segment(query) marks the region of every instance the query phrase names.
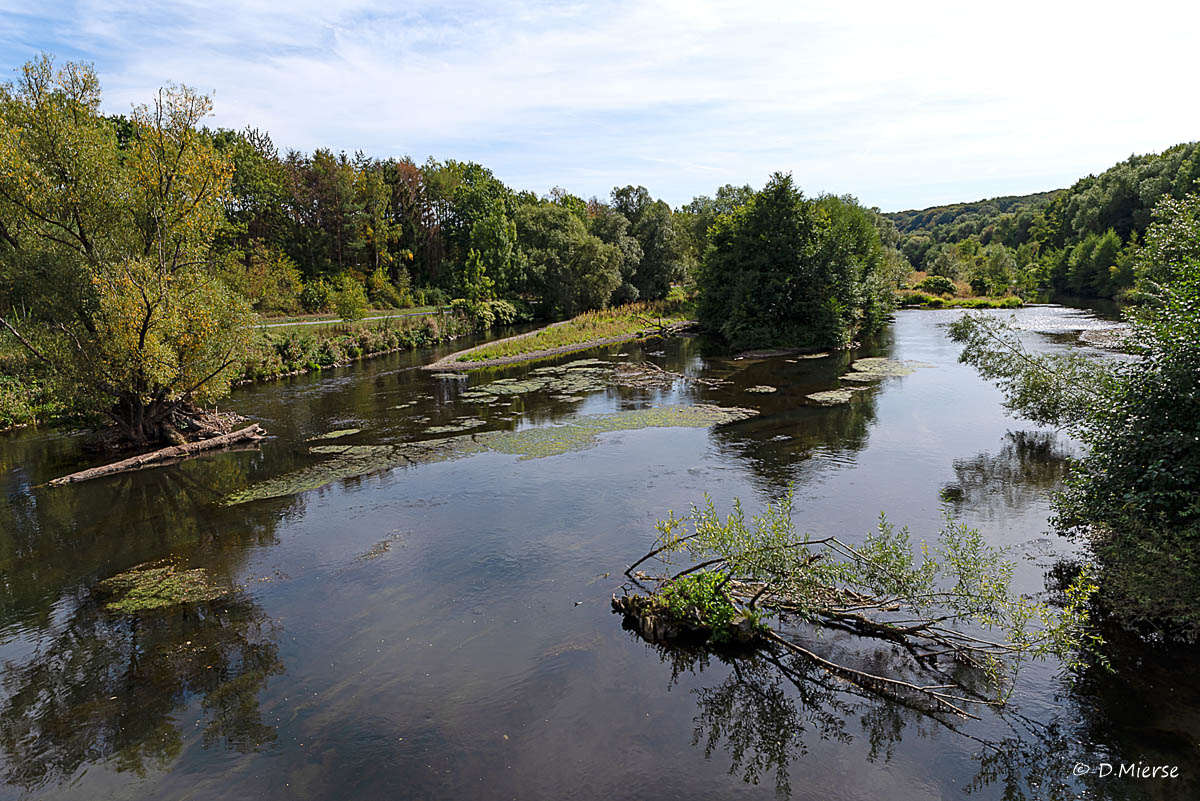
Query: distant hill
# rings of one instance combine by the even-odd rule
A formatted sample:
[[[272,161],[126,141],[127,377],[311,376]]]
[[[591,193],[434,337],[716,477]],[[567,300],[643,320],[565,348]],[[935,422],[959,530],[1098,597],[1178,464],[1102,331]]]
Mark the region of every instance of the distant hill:
[[[1154,219],[1155,209],[1163,201],[1175,201],[1200,192],[1200,142],[1178,144],[1159,153],[1134,155],[1099,174],[1083,177],[1068,188],[1020,196],[1010,196],[884,214],[897,227],[899,248],[913,268],[958,277],[973,276],[977,283],[1021,287],[1040,295],[1052,292],[1110,298],[1129,288],[1135,279],[1134,263],[1141,238]],[[991,279],[981,277],[990,271]]]
[[[931,231],[938,226],[954,226],[966,221],[972,221],[984,218],[993,218],[1005,213],[1015,213],[1026,210],[1034,211],[1044,206],[1057,195],[1066,190],[1058,189],[1049,191],[1019,196],[1006,196],[961,203],[931,207],[919,210],[907,210],[883,214],[895,223],[901,233],[908,234],[924,231]]]

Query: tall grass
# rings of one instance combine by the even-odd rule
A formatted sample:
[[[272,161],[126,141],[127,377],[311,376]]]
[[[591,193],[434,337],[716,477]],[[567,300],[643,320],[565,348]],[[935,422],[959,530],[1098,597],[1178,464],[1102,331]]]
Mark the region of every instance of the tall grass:
[[[686,304],[678,299],[645,303],[636,303],[614,308],[585,312],[563,323],[552,325],[529,335],[489,344],[460,355],[457,362],[476,362],[522,355],[571,346],[583,346],[594,341],[654,332],[661,325],[684,322],[689,319]]]

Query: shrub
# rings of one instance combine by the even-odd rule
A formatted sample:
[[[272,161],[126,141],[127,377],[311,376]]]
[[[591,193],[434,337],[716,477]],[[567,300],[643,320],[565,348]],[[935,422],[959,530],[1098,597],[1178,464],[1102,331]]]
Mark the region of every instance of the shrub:
[[[402,308],[410,304],[410,299],[405,297],[397,287],[389,280],[382,268],[377,268],[369,277],[367,283],[368,296],[372,304],[378,308]]]
[[[344,322],[354,322],[364,317],[368,304],[366,292],[360,283],[347,274],[341,278],[334,299],[335,311]]]
[[[956,294],[957,288],[952,280],[948,277],[937,275],[930,275],[918,283],[914,288],[918,290],[939,295],[947,294],[952,295]]]
[[[330,309],[333,295],[332,288],[322,278],[318,278],[313,281],[306,283],[300,293],[300,304],[306,312],[313,313],[325,312]]]

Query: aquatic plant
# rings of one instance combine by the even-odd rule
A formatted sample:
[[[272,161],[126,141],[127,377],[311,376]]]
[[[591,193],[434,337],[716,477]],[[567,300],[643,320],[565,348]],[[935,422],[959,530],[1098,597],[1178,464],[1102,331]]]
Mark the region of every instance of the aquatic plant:
[[[137,614],[179,605],[212,601],[229,594],[230,590],[213,583],[205,570],[199,568],[184,570],[173,558],[143,564],[99,582],[95,589],[96,595],[105,601],[105,610],[120,614]]]
[[[286,496],[326,486],[340,480],[394,468],[463,458],[488,451],[515,455],[522,459],[541,458],[594,447],[603,433],[651,428],[685,427],[702,428],[752,417],[756,412],[748,409],[699,404],[659,407],[577,417],[564,424],[531,428],[515,431],[491,431],[388,445],[316,445],[309,448],[310,453],[327,458],[309,467],[255,484],[226,498],[225,503],[231,505],[268,498]]]
[[[1012,689],[1018,668],[1027,660],[1057,657],[1067,668],[1078,663],[1080,651],[1101,642],[1091,630],[1087,604],[1096,587],[1085,570],[1064,591],[1065,602],[1059,610],[1010,591],[1013,566],[1001,550],[987,545],[978,531],[948,520],[935,545],[921,541],[915,548],[907,529],[897,529],[881,516],[879,526],[858,546],[834,537],[813,538],[796,533],[792,490],[749,522],[738,499],[723,520],[709,497],[682,519],[671,512],[656,525],[659,534],[652,550],[625,571],[644,594],[614,596],[613,607],[647,637],[660,640],[701,633],[714,643],[736,639],[800,655],[829,673],[872,692],[922,706],[932,712],[971,717],[970,704],[1003,705]],[[804,629],[809,624],[901,646],[911,659],[905,672],[878,676],[819,655],[805,644]],[[634,570],[652,559],[669,571],[655,577]],[[764,614],[779,617],[778,631],[760,625]],[[646,617],[666,614],[667,624]]]

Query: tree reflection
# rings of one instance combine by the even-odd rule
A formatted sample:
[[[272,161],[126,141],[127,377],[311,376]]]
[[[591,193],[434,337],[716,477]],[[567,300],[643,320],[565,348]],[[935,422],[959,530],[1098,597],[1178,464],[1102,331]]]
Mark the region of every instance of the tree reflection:
[[[959,511],[966,509],[994,514],[1001,509],[1018,510],[1045,499],[1050,492],[1061,486],[1067,471],[1069,458],[1074,454],[1074,446],[1053,431],[1018,431],[1007,433],[999,453],[983,452],[971,458],[954,460],[955,481],[944,486],[941,495]]]
[[[138,564],[171,554],[198,559],[216,577],[231,576],[238,570],[246,547],[273,543],[279,520],[302,509],[303,498],[293,497],[233,510],[219,505],[224,496],[247,485],[258,454],[224,453],[171,466],[128,473],[68,487],[23,489],[0,502],[0,564],[5,580],[0,583],[0,629],[12,627],[40,628],[49,626],[54,603],[75,593],[78,589]]]
[[[711,436],[723,453],[746,461],[759,485],[774,490],[792,483],[801,484],[816,471],[833,463],[850,461],[854,454],[866,448],[870,428],[876,419],[876,388],[856,393],[848,403],[829,407],[797,406],[790,402],[786,408],[764,410],[760,416],[714,428]],[[818,451],[826,457],[817,462],[809,458]]]
[[[808,753],[805,737],[814,736],[819,740],[849,743],[855,739],[850,727],[856,720],[869,744],[868,758],[889,760],[906,726],[914,720],[931,719],[953,730],[955,725],[916,709],[861,691],[796,655],[760,651],[752,653],[712,653],[703,649],[655,644],[661,659],[672,667],[671,686],[685,673],[702,674],[714,659],[729,668],[724,679],[715,685],[693,689],[699,709],[693,735],[693,745],[703,744],[706,759],[723,749],[731,761],[730,773],[739,774],[745,782],[757,785],[773,771],[777,796],[784,799],[791,795],[790,764]]]
[[[905,732],[912,729],[923,738],[945,730],[962,739],[978,760],[978,771],[961,790],[968,795],[994,794],[1009,801],[1062,801],[1083,797],[1132,799],[1195,798],[1196,785],[1189,779],[1163,791],[1163,786],[1104,778],[1093,774],[1075,776],[1074,765],[1118,761],[1117,754],[1132,754],[1125,761],[1194,766],[1194,739],[1176,737],[1172,753],[1112,740],[1114,731],[1125,736],[1140,729],[1125,721],[1109,730],[1093,716],[1105,717],[1105,710],[1130,706],[1114,700],[1123,681],[1098,665],[1085,671],[1071,696],[1094,692],[1094,681],[1102,684],[1101,696],[1092,700],[1092,718],[1072,708],[1050,723],[1027,717],[1014,708],[990,715],[988,720],[970,722],[942,714],[841,681],[797,655],[768,652],[714,652],[702,648],[653,644],[661,659],[671,667],[670,686],[674,686],[684,673],[699,675],[714,668],[713,662],[725,667],[724,678],[716,684],[692,690],[698,706],[692,744],[703,746],[706,759],[723,750],[730,761],[730,773],[755,786],[774,772],[776,796],[791,797],[790,764],[809,753],[806,738],[850,744],[860,736],[866,741],[868,760],[890,762]],[[1148,699],[1139,697],[1133,705],[1142,706]],[[871,659],[888,658],[877,653]]]
[[[49,635],[49,642],[23,664],[5,664],[4,698],[0,713],[0,746],[4,751],[6,782],[31,789],[69,778],[86,764],[112,759],[117,769],[139,773],[171,763],[181,752],[184,738],[174,716],[199,695],[204,721],[201,738],[204,747],[219,745],[244,753],[271,745],[276,730],[263,723],[257,698],[270,676],[284,672],[272,626],[258,607],[244,598],[184,607],[165,614],[110,616],[91,600],[84,601],[68,621]]]
[[[202,566],[217,585],[235,586],[249,548],[274,543],[279,520],[301,508],[302,499],[289,498],[232,510],[219,504],[227,494],[245,486],[263,455],[257,453],[223,453],[163,468],[123,474],[83,484],[49,489],[18,480],[0,506],[0,560],[5,578],[0,584],[0,628],[7,636],[0,703],[0,740],[7,783],[30,789],[65,781],[92,763],[108,761],[117,769],[141,773],[174,760],[186,741],[175,716],[199,699],[202,745],[248,751],[271,744],[275,730],[261,721],[258,696],[270,676],[283,672],[273,627],[253,600],[240,596],[132,616],[110,615],[91,595],[94,584],[135,565],[170,555],[190,566]],[[43,467],[42,473],[58,474],[63,470]],[[30,642],[33,654],[20,648]]]

